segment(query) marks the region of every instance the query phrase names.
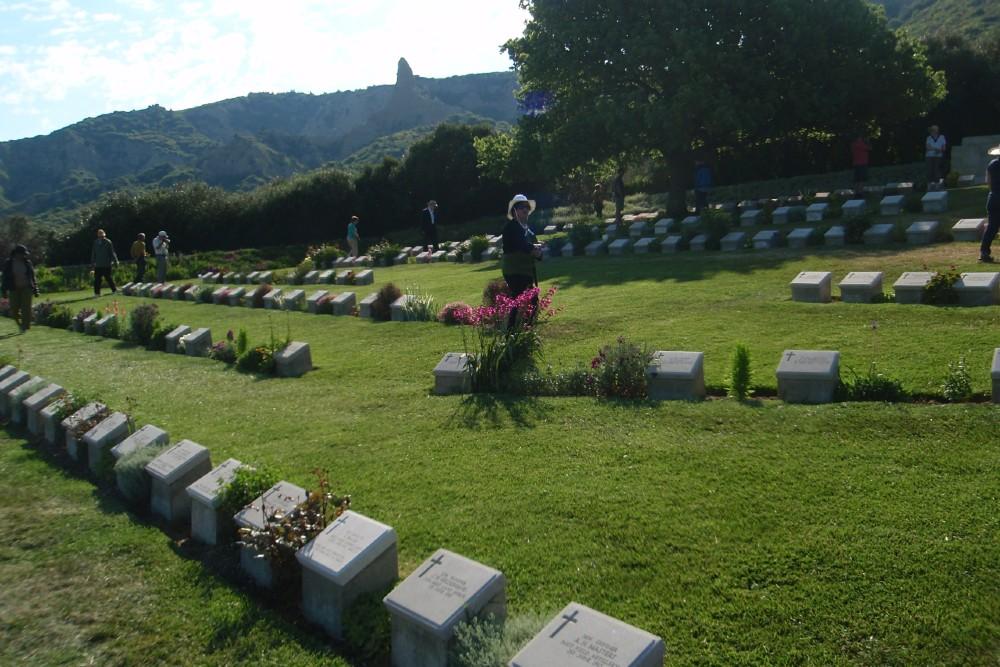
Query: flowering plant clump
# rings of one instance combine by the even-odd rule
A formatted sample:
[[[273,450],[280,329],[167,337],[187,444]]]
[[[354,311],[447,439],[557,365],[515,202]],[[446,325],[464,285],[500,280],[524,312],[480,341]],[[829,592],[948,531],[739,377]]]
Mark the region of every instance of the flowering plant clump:
[[[619,336],[614,345],[603,346],[591,362],[594,392],[597,396],[627,398],[633,399],[646,397],[647,393],[646,368],[652,358],[652,352],[645,346],[630,342],[623,336]]]
[[[209,358],[217,360],[229,364],[235,363],[237,359],[237,351],[234,345],[235,336],[233,330],[228,330],[226,339],[213,344],[209,351]]]
[[[129,319],[128,339],[132,342],[145,346],[149,345],[154,332],[155,326],[159,318],[159,312],[157,304],[143,304],[133,309],[130,314]]]
[[[950,305],[959,303],[958,293],[954,286],[962,277],[953,264],[949,270],[935,273],[923,288],[922,295],[922,303],[933,305]]]
[[[514,298],[499,294],[495,298],[495,305],[486,305],[472,308],[465,321],[475,329],[474,348],[470,353],[469,366],[472,378],[473,390],[477,392],[494,392],[512,389],[515,379],[521,374],[535,367],[541,356],[541,340],[538,332],[540,326],[557,312],[552,306],[552,300],[557,288],[551,286],[543,297],[539,298],[539,288],[533,287]]]
[[[459,325],[468,323],[472,316],[472,307],[462,301],[452,302],[445,305],[439,312],[437,316],[438,321],[450,325]]]
[[[483,292],[483,305],[492,306],[496,305],[496,299],[498,295],[510,296],[510,292],[506,282],[501,277],[488,282]]]
[[[84,320],[96,313],[95,309],[85,307],[80,310],[73,319],[73,327],[75,331],[83,331],[84,325]]]
[[[35,304],[32,309],[33,311],[33,321],[41,325],[48,325],[48,320],[54,309],[56,304],[51,301],[46,301]]]

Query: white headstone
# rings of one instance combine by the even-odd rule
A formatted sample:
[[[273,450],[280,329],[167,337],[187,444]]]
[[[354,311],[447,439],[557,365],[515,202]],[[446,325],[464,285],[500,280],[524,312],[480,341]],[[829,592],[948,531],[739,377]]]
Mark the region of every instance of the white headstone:
[[[190,518],[190,498],[185,491],[188,486],[211,470],[210,451],[204,447],[189,440],[183,440],[162,452],[144,468],[152,479],[151,500],[151,510],[169,522],[178,522]]]
[[[263,297],[264,307],[267,309],[273,309],[278,308],[279,300],[282,294],[282,289],[272,289]]]
[[[308,343],[300,342],[292,342],[275,354],[276,374],[280,377],[299,377],[312,369],[311,355]]]
[[[894,225],[890,223],[881,223],[873,225],[863,233],[863,240],[865,244],[885,244],[891,242],[894,229]]]
[[[948,190],[939,190],[937,191],[927,192],[921,199],[924,213],[943,213],[948,211]]]
[[[212,345],[211,331],[207,328],[199,328],[188,334],[182,336],[180,340],[183,341],[186,355],[200,357],[207,356]]]
[[[672,218],[664,218],[657,221],[654,226],[654,234],[657,236],[665,236],[675,224],[675,220]]]
[[[833,225],[823,235],[825,245],[830,246],[843,246],[846,242],[845,228],[841,225]]]
[[[246,295],[247,289],[243,287],[234,287],[227,292],[227,301],[229,305],[235,307],[240,305],[244,296]]]
[[[167,353],[177,353],[179,348],[178,344],[181,338],[191,333],[191,328],[186,325],[180,325],[167,334],[165,338],[165,349]]]
[[[378,299],[378,293],[371,293],[362,299],[359,303],[359,314],[362,319],[370,319],[372,316],[372,306]]]
[[[435,379],[435,394],[463,394],[471,392],[471,376],[468,366],[469,354],[451,352],[446,354],[436,366],[433,371]]]
[[[832,401],[839,381],[839,351],[793,350],[785,350],[782,354],[781,360],[777,369],[778,397],[789,403],[827,403]]]
[[[325,284],[331,284],[335,278],[336,273],[333,269],[329,269],[321,272],[318,277],[318,282]]]
[[[971,272],[961,274],[960,279],[955,283],[954,288],[958,294],[960,304],[966,306],[988,306],[1000,303],[1000,273],[992,272]]]
[[[827,303],[831,301],[832,272],[814,272],[806,271],[798,274],[790,283],[793,301],[816,303]]]
[[[825,217],[829,209],[829,204],[825,202],[816,202],[806,207],[806,222],[821,222]]]
[[[365,269],[358,272],[355,276],[354,285],[369,285],[374,283],[374,271],[371,269]]]
[[[123,413],[115,411],[95,426],[83,436],[82,440],[88,451],[88,463],[91,473],[96,475],[113,463],[110,456],[110,449],[125,439],[129,434],[128,416]]]
[[[880,202],[880,214],[883,216],[890,216],[899,215],[902,211],[904,200],[904,195],[887,195],[882,198]]]
[[[661,252],[666,253],[674,253],[680,251],[683,240],[683,236],[679,235],[669,235],[661,242]]]
[[[353,292],[342,292],[332,299],[332,304],[333,314],[341,316],[351,315],[356,304],[356,294]]]
[[[936,220],[928,220],[926,221],[916,221],[909,226],[906,231],[907,242],[912,245],[921,245],[930,244],[936,241],[940,223]]]
[[[26,371],[16,371],[0,381],[0,417],[6,418],[10,418],[10,406],[8,400],[9,394],[29,381],[31,377]]]
[[[110,451],[113,458],[118,460],[134,451],[153,445],[166,445],[169,441],[169,436],[167,432],[151,424],[147,424],[116,445],[112,447]]]
[[[304,290],[298,289],[294,289],[285,293],[282,300],[283,308],[286,310],[301,310],[305,298],[305,294]]]
[[[758,225],[762,221],[763,210],[754,208],[743,211],[740,216],[740,225],[743,227],[748,227]]]
[[[862,199],[852,199],[845,202],[842,206],[843,217],[848,218],[862,215],[867,212],[867,207],[866,200]]]
[[[596,256],[605,253],[607,249],[607,242],[603,240],[595,240],[586,245],[585,250],[586,256]]]
[[[631,239],[627,238],[617,239],[609,243],[608,250],[609,254],[615,256],[620,256],[628,253],[631,251],[633,243]]]
[[[633,252],[636,254],[647,254],[653,249],[658,248],[658,244],[655,237],[645,237],[637,240],[633,248]]]
[[[953,237],[955,241],[969,241],[978,243],[981,239],[987,224],[987,218],[981,218],[977,219],[960,219],[952,228]]]
[[[818,232],[817,228],[803,227],[798,227],[792,229],[787,236],[787,243],[789,248],[798,249],[807,247],[811,241],[815,238]]]
[[[26,423],[30,433],[34,435],[42,435],[43,427],[39,412],[65,394],[65,390],[60,386],[56,384],[49,384],[34,393],[23,401],[23,405],[27,415]]]
[[[411,294],[403,294],[390,305],[391,317],[391,321],[407,321],[408,317],[407,308],[410,301],[416,297]]]
[[[223,488],[233,479],[237,471],[242,465],[238,460],[230,458],[207,473],[188,486],[185,491],[191,500],[191,533],[193,538],[206,544],[215,545],[223,541],[225,532],[233,533],[232,517],[219,516],[218,508]]]
[[[747,242],[748,235],[744,232],[734,231],[725,235],[720,242],[721,251],[738,251],[744,249]]]
[[[766,229],[757,232],[752,239],[754,249],[769,249],[778,247],[782,238],[781,234],[778,230]]]
[[[870,303],[882,296],[883,272],[850,272],[842,279],[838,285],[841,291],[841,300],[846,303]]]
[[[702,400],[706,394],[704,378],[704,353],[684,351],[656,351],[645,371],[649,397],[653,400]]]
[[[905,304],[922,304],[924,288],[934,275],[934,272],[904,272],[895,282],[893,285],[896,303]]]

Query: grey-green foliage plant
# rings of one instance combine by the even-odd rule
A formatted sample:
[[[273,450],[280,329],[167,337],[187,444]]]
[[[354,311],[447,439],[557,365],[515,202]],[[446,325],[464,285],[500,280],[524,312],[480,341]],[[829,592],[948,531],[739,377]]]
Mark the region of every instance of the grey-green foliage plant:
[[[941,391],[946,401],[953,402],[958,402],[966,400],[972,396],[972,383],[965,356],[962,354],[957,363],[948,363],[948,372],[943,381],[941,387]]]
[[[404,308],[405,318],[408,321],[432,321],[436,320],[437,314],[437,309],[434,298],[417,287],[407,287],[404,293],[410,297],[405,304]]]
[[[866,374],[860,375],[850,369],[851,377],[842,382],[843,399],[853,401],[875,401],[896,402],[905,400],[908,395],[901,382],[897,379],[891,377],[877,369],[877,364],[873,361],[870,365]]]
[[[249,346],[248,341],[248,335],[245,328],[241,327],[237,335],[236,344],[236,353],[238,357],[244,354],[247,350]]]
[[[469,251],[472,256],[473,260],[478,261],[482,258],[482,255],[489,246],[489,239],[484,235],[477,235],[469,238]]]
[[[506,667],[515,654],[529,642],[545,625],[553,614],[528,613],[506,618],[506,622],[500,623],[492,614],[484,619],[476,617],[460,623],[456,626],[453,645],[450,651],[449,664],[458,667]]]
[[[741,343],[736,346],[733,354],[727,391],[728,395],[741,401],[749,397],[752,378],[750,351],[748,347]]]
[[[245,465],[237,469],[232,479],[222,487],[218,497],[219,511],[222,516],[232,516],[238,512],[277,483],[280,477],[274,470],[267,466],[251,466]]]
[[[119,490],[128,502],[135,505],[143,505],[147,503],[150,495],[151,481],[144,468],[165,449],[166,445],[151,445],[134,450],[117,461],[114,466],[114,472],[118,481]]]

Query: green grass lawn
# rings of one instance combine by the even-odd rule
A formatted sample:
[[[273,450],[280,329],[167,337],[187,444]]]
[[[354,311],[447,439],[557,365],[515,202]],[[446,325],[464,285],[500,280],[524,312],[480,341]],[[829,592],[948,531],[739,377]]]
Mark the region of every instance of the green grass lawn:
[[[229,457],[275,467],[294,483],[309,487],[314,467],[328,468],[338,491],[352,493],[355,509],[397,529],[403,578],[436,548],[445,547],[505,572],[511,615],[555,611],[573,599],[665,638],[669,664],[996,664],[1000,656],[1000,409],[988,403],[837,404],[798,407],[773,400],[651,404],[577,398],[435,397],[431,369],[445,352],[463,350],[462,330],[433,323],[378,323],[349,318],[158,301],[166,321],[211,327],[216,340],[244,326],[253,342],[274,332],[310,343],[316,370],[297,380],[247,376],[214,361],[153,353],[117,342],[39,327],[15,337],[13,321],[0,319],[0,351],[28,370],[123,409],[132,401],[138,424],[152,423],[209,447],[215,464]],[[115,494],[66,469],[64,458],[9,431],[0,437],[0,507],[8,537],[0,543],[0,664],[359,664],[294,615],[248,592],[226,559],[125,510]],[[850,271],[885,270],[887,291],[901,271],[940,268],[979,270],[973,243],[932,246],[693,253],[552,261],[541,266],[542,285],[559,284],[559,313],[544,332],[546,361],[559,369],[588,363],[598,348],[623,334],[654,349],[704,350],[708,385],[723,386],[733,348],[741,341],[751,349],[755,386],[773,394],[778,357],[785,348],[840,349],[844,366],[863,371],[872,360],[914,392],[935,395],[950,363],[966,355],[977,393],[989,393],[989,360],[1000,343],[1000,308],[792,303],[788,283],[801,270],[831,270],[836,282]],[[376,269],[377,284],[415,285],[445,301],[478,302],[485,281],[498,275],[496,264],[411,266]],[[111,304],[82,294],[59,295],[77,307]],[[957,206],[948,220],[978,213],[970,196],[967,211]],[[117,297],[127,309],[148,300]]]

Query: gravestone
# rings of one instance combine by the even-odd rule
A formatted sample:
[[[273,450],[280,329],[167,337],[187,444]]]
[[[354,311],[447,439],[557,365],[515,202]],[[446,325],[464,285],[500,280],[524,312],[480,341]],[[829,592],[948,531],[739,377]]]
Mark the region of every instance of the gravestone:
[[[90,315],[83,320],[83,330],[86,335],[95,335],[97,332],[96,328],[96,324],[99,318],[99,314],[95,313]]]
[[[806,272],[799,273],[790,283],[793,301],[813,303],[827,303],[831,301],[832,272]]]
[[[609,254],[613,256],[621,256],[630,252],[633,244],[632,240],[627,238],[617,239],[609,243],[608,250]]]
[[[319,273],[321,273],[317,270],[311,270],[305,274],[303,281],[306,284],[314,284],[318,281]]]
[[[318,313],[319,309],[319,301],[330,293],[326,290],[316,290],[306,298],[307,310],[308,312],[314,314]]]
[[[636,254],[646,254],[658,247],[657,241],[655,237],[645,237],[637,240],[633,248],[633,252]]]
[[[213,304],[217,305],[221,305],[223,302],[227,302],[227,298],[230,288],[227,286],[223,286],[216,289],[212,292],[212,300]]]
[[[972,186],[976,184],[976,174],[964,174],[959,176],[957,185],[960,187],[968,187]]]
[[[572,242],[567,241],[561,248],[561,257],[573,257],[575,253],[575,248]]]
[[[789,248],[798,249],[806,248],[810,243],[817,236],[818,232],[817,228],[801,227],[791,229],[787,237],[787,243]]]
[[[821,222],[827,215],[829,208],[829,204],[825,202],[816,202],[806,207],[806,222]]]
[[[417,254],[416,259],[417,263],[429,263],[431,260],[431,252],[425,251]],[[339,275],[338,277],[338,284],[339,282]]]
[[[700,217],[696,215],[692,215],[684,218],[681,222],[682,229],[686,228],[690,229],[696,227],[700,221]]]
[[[352,315],[356,302],[356,294],[353,292],[342,292],[332,299],[332,305],[333,315],[346,316]]]
[[[863,233],[863,240],[866,245],[883,244],[891,243],[894,229],[894,225],[890,223],[882,223],[873,225]]]
[[[332,284],[336,274],[335,270],[329,269],[321,272],[318,277],[318,282],[324,284]]]
[[[834,246],[844,246],[846,243],[846,235],[844,226],[840,225],[833,225],[823,235],[825,245],[833,247]]]
[[[235,272],[225,272],[222,277],[221,283],[222,282],[230,283],[235,281],[235,276],[236,276]]]
[[[948,209],[948,190],[939,190],[937,191],[927,192],[921,199],[924,214],[925,213],[945,213]]]
[[[603,240],[595,240],[585,246],[585,255],[592,257],[607,252],[607,242]]]
[[[47,385],[48,381],[39,376],[35,376],[17,387],[10,390],[2,395],[2,399],[6,406],[6,413],[12,424],[24,424],[27,419],[23,401]]]
[[[43,409],[65,394],[65,390],[61,386],[51,383],[35,392],[23,401],[23,405],[26,413],[26,423],[29,432],[34,435],[41,435],[43,430],[43,425],[40,414]]]
[[[618,234],[619,230],[619,226],[613,223],[606,226],[605,233],[606,237],[610,239],[615,238]]]
[[[393,264],[395,265],[406,264],[410,255],[406,252],[401,252],[393,258]]]
[[[431,253],[430,262],[435,263],[445,261],[445,257],[448,251],[443,250],[439,250]]]
[[[1000,273],[992,272],[971,272],[961,274],[960,279],[955,283],[954,287],[959,297],[959,303],[964,306],[988,306],[1000,303]]]
[[[166,445],[169,441],[169,436],[167,432],[153,425],[147,424],[133,433],[117,444],[111,447],[110,451],[111,455],[116,461],[133,452],[146,447],[156,445]]]
[[[895,299],[896,303],[905,304],[918,304],[922,303],[923,293],[924,286],[934,277],[934,272],[904,272],[895,282],[893,286],[895,293]]]
[[[236,514],[233,519],[237,527],[247,529],[261,531],[265,529],[269,518],[278,512],[287,513],[307,499],[307,493],[304,489],[286,481],[280,481]],[[273,584],[273,571],[269,561],[251,545],[243,544],[240,548],[240,564],[245,573],[251,577],[259,587],[270,590]]]
[[[104,404],[96,402],[92,402],[62,420],[61,427],[65,434],[65,442],[68,455],[75,461],[79,461],[79,456],[77,436],[75,431],[80,425],[93,419],[99,414],[108,409]]]
[[[149,297],[154,283],[143,283],[139,288],[139,295],[143,297]]]
[[[364,269],[356,274],[354,284],[357,285],[369,285],[374,283],[374,271],[371,269]]]
[[[193,285],[184,291],[184,299],[188,301],[196,302],[198,300],[198,296],[200,289],[199,287]]]
[[[65,440],[63,431],[61,413],[66,404],[66,398],[64,396],[44,407],[39,413],[39,417],[41,424],[41,428],[45,442],[54,447]]]
[[[865,199],[852,199],[845,202],[842,206],[842,211],[843,217],[847,218],[861,216],[867,212],[867,204]]]
[[[305,294],[304,290],[298,289],[294,289],[285,293],[282,303],[284,310],[301,311],[305,298]]]
[[[683,236],[679,235],[669,235],[661,242],[661,252],[666,253],[675,253],[680,251],[683,241]]]
[[[991,372],[992,390],[991,394],[992,398],[992,402],[1000,404],[1000,348],[996,348],[992,359]]]
[[[84,435],[82,441],[87,448],[88,456],[88,465],[91,473],[96,475],[106,468],[110,461],[110,449],[124,440],[129,434],[128,417],[122,412],[113,412]]]
[[[782,206],[775,209],[772,214],[772,222],[777,225],[786,224],[804,219],[806,209],[802,206],[794,205],[789,206]]]
[[[864,194],[876,197],[882,197],[885,192],[885,187],[880,185],[869,185],[862,188]]]
[[[638,221],[633,223],[629,227],[629,234],[631,238],[636,239],[641,238],[648,230],[648,224],[644,221]]]
[[[163,451],[144,468],[150,476],[152,481],[150,505],[152,512],[172,523],[190,519],[190,498],[186,492],[187,487],[212,469],[209,449],[185,439]]]
[[[166,287],[163,293],[163,296],[172,300],[176,300],[177,296],[180,292],[180,285],[173,285],[173,284]]]
[[[672,229],[675,224],[674,218],[664,218],[657,221],[654,226],[654,234],[657,236],[664,236]]]
[[[754,208],[743,211],[740,216],[740,227],[751,227],[762,223],[763,219],[763,210]]]
[[[233,307],[237,307],[241,305],[243,297],[247,294],[247,289],[243,287],[235,287],[230,289],[227,295],[228,304]]]
[[[768,229],[759,231],[752,237],[753,249],[769,249],[778,247],[782,239],[781,233],[777,230]]]
[[[558,232],[558,228],[554,225],[550,224],[551,225],[546,225],[543,229],[542,233],[548,235],[554,234]]]
[[[510,667],[662,667],[665,656],[665,646],[663,640],[659,637],[572,601],[555,617],[523,648],[511,659]]]
[[[447,252],[445,257],[448,262],[456,262],[460,261],[461,254],[459,250],[451,250]]]
[[[486,617],[491,614],[502,623],[506,616],[505,576],[499,571],[444,549],[439,549],[384,598],[384,603],[391,617],[391,652],[395,667],[446,667],[448,647],[457,624],[473,617]]]
[[[185,355],[199,357],[207,356],[212,345],[212,341],[210,329],[206,328],[199,328],[179,338],[184,343]]]
[[[116,314],[110,313],[99,319],[95,324],[96,332],[100,337],[107,337],[112,333],[113,326],[117,319]]]
[[[705,251],[708,240],[708,236],[704,232],[693,237],[690,241],[690,250],[695,251]]]
[[[846,200],[851,198],[855,196],[855,190],[848,188],[842,188],[834,191],[834,194],[839,197]]]
[[[683,351],[655,351],[645,371],[647,382],[649,398],[653,400],[702,400],[706,394],[704,378],[704,353]]]
[[[359,303],[359,316],[364,319],[369,319],[373,316],[372,311],[372,306],[378,299],[378,293],[371,293],[362,299]]]
[[[273,278],[273,272],[269,271],[263,271],[257,275],[257,282],[261,284],[267,284],[271,282]]]
[[[282,290],[275,288],[266,293],[263,298],[264,307],[267,309],[276,309],[280,308],[280,301],[282,294]]]
[[[901,214],[903,205],[905,199],[903,195],[889,195],[882,198],[880,202],[880,215],[885,216],[893,216]]]
[[[9,404],[7,398],[9,394],[29,381],[31,377],[26,371],[15,371],[0,382],[0,418],[10,418],[10,413]]]
[[[210,271],[202,274],[201,278],[203,282],[208,283],[212,283],[216,282],[216,278],[218,274]]]
[[[448,352],[441,360],[433,370],[435,381],[434,394],[465,394],[471,392],[471,376],[468,364],[469,358],[468,354],[462,353]]]
[[[260,271],[252,271],[246,275],[247,283],[254,284],[259,282]]]
[[[165,352],[173,354],[179,352],[179,344],[180,339],[192,332],[190,327],[186,325],[179,325],[165,336]]]
[[[403,294],[390,305],[391,321],[403,322],[408,320],[408,304],[416,296],[409,294]]]
[[[306,619],[324,627],[328,634],[337,639],[343,639],[343,622],[345,613],[357,596],[381,590],[395,581],[398,576],[397,535],[391,527],[349,510],[333,521],[315,538],[295,554],[302,567],[302,608]]]
[[[906,230],[907,243],[911,245],[924,245],[934,243],[936,239],[940,223],[935,220],[930,220],[926,221],[914,221]]]
[[[0,381],[4,380],[19,371],[15,366],[8,364],[0,368]]]
[[[487,261],[495,259],[499,256],[499,246],[493,246],[486,249],[482,254],[482,260]]]
[[[128,282],[119,288],[122,293],[126,296],[132,296],[132,288],[136,283],[132,282]]]
[[[349,270],[345,270],[337,273],[335,283],[339,285],[351,284],[354,275],[353,271]]]
[[[952,228],[952,234],[955,241],[963,241],[980,242],[987,225],[987,218],[981,218],[979,219],[960,219]]]
[[[726,252],[743,250],[746,245],[748,236],[745,232],[734,231],[725,235],[720,242],[721,250]]]
[[[838,283],[841,293],[841,300],[846,303],[870,303],[882,296],[883,272],[850,272]]]
[[[342,256],[335,259],[333,266],[342,266],[346,265],[350,262],[351,258],[347,256]]]
[[[234,477],[238,469],[242,467],[242,463],[235,459],[230,458],[210,471],[187,487],[185,491],[189,497],[191,505],[191,536],[204,544],[215,545],[228,541],[227,537],[234,533],[231,516],[222,516],[218,510],[223,489]]]
[[[239,272],[233,274],[232,278],[232,282],[240,284],[244,284],[247,282],[245,276]]]
[[[298,377],[313,369],[310,350],[308,343],[300,342],[292,342],[275,354],[276,374],[280,377]]]
[[[832,401],[839,381],[839,351],[793,350],[785,350],[782,355],[777,371],[778,397],[789,403],[827,403]]]

